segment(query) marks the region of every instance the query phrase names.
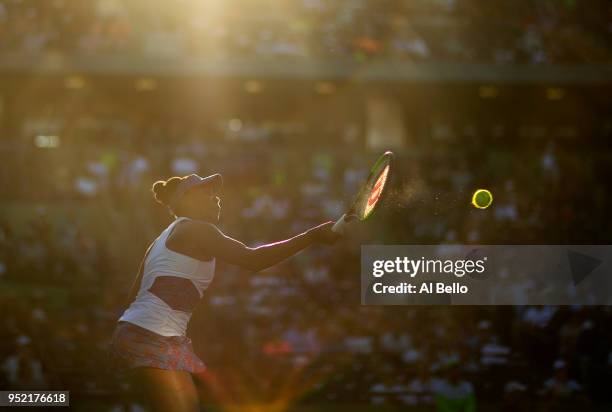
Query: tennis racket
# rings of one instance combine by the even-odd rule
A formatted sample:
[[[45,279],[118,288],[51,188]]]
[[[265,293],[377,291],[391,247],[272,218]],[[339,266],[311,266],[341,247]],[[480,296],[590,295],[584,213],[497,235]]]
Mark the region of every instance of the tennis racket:
[[[361,187],[351,206],[345,214],[331,227],[334,232],[342,234],[347,224],[356,219],[360,221],[364,221],[371,216],[382,198],[390,178],[393,155],[392,151],[387,151],[379,157],[371,169],[366,181]]]

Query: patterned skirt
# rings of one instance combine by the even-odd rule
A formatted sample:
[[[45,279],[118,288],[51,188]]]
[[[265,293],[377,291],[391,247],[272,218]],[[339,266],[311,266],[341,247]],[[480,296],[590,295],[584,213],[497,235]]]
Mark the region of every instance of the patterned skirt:
[[[138,367],[152,367],[170,370],[183,370],[193,373],[200,373],[206,370],[205,365],[193,351],[191,339],[186,336],[163,336],[129,322],[119,321],[113,333],[108,353],[108,367],[111,371],[123,373]]]

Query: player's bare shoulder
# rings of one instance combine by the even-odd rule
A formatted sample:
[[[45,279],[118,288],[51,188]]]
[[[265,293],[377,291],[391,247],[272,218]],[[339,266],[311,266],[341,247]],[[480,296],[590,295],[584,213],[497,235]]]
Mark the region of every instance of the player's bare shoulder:
[[[210,257],[211,246],[218,242],[223,235],[217,226],[212,223],[199,220],[188,219],[181,222],[176,226],[166,241],[166,245],[169,249],[195,257],[202,260],[208,260]]]

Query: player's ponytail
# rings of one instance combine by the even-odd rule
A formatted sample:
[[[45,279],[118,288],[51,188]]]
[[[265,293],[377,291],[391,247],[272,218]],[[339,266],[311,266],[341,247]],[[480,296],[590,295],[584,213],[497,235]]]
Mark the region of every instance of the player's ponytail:
[[[181,177],[173,177],[165,181],[164,180],[156,181],[153,185],[151,189],[154,195],[155,200],[161,204],[169,207],[169,202],[176,190],[181,181]]]

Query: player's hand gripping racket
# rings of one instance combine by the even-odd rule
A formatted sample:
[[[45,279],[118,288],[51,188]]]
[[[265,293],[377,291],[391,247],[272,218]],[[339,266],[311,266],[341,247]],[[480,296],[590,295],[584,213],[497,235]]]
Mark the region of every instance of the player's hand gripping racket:
[[[348,210],[332,227],[332,231],[342,234],[347,224],[356,219],[363,221],[367,219],[373,212],[380,201],[383,195],[390,177],[393,155],[392,151],[388,151],[381,155],[371,169],[367,179],[360,189],[352,204]]]

